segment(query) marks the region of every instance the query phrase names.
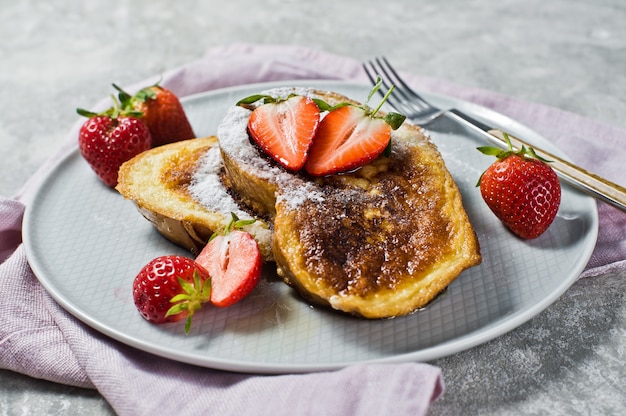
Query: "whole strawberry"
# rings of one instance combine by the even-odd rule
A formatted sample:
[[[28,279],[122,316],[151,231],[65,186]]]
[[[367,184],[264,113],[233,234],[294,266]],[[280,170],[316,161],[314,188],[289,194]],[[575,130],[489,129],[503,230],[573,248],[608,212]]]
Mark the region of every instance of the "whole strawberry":
[[[178,97],[171,91],[157,84],[140,90],[133,97],[114,84],[113,86],[118,90],[120,100],[124,108],[137,112],[150,131],[153,141],[152,146],[155,147],[165,144],[194,138],[195,134]]]
[[[124,162],[131,159],[152,146],[152,137],[146,125],[137,118],[135,113],[131,111],[123,111],[118,101],[113,98],[113,106],[99,114],[80,108],[75,109],[77,113],[88,118],[81,127],[78,133],[78,146],[83,157],[102,181],[111,188],[117,185],[117,172]]]
[[[478,183],[483,199],[494,214],[514,233],[523,239],[532,239],[537,237],[547,230],[556,216],[561,200],[561,188],[557,175],[545,160],[538,157],[532,148],[527,149],[523,147],[517,152],[513,151],[509,137],[505,134],[509,149],[503,150],[491,147],[481,147],[477,149],[488,155],[495,155],[498,159],[482,175]]]
[[[81,109],[76,109],[79,114],[89,118],[80,128],[78,141],[81,154],[101,180],[108,186],[113,187],[117,184],[119,168],[122,164],[151,147],[152,139],[149,131],[143,122],[131,115],[119,112],[119,108],[113,107],[105,112],[97,114]]]
[[[175,322],[187,317],[185,332],[189,332],[192,316],[202,305],[210,300],[211,288],[211,281],[206,269],[191,259],[183,256],[168,255],[155,258],[142,268],[133,281],[133,296],[135,305],[143,317],[147,320],[158,324],[168,322]]]

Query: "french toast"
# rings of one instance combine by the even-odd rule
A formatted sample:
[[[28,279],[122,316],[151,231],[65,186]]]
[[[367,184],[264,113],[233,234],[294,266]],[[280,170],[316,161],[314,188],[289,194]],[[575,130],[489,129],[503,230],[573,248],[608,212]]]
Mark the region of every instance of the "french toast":
[[[123,164],[119,171],[116,189],[126,198],[133,201],[141,214],[152,223],[161,234],[174,243],[189,250],[196,255],[200,252],[214,232],[220,231],[231,221],[231,211],[242,219],[253,218],[249,213],[241,209],[222,182],[222,165],[216,136],[186,140],[157,147],[142,153]],[[262,219],[258,218],[255,222],[244,227],[257,241],[264,260],[273,261],[270,226]]]
[[[367,318],[388,318],[407,314],[424,306],[440,293],[464,270],[480,263],[481,259],[477,238],[463,207],[460,193],[439,152],[419,127],[406,123],[392,133],[392,152],[352,172],[313,178],[305,174],[288,172],[260,153],[248,136],[247,123],[255,105],[245,107],[236,105],[229,109],[217,132],[224,168],[231,187],[247,205],[273,223],[272,251],[279,275],[303,297],[316,304],[324,305],[343,312]],[[353,101],[336,93],[303,89],[276,89],[264,93],[281,97],[293,93],[322,99],[331,105]]]

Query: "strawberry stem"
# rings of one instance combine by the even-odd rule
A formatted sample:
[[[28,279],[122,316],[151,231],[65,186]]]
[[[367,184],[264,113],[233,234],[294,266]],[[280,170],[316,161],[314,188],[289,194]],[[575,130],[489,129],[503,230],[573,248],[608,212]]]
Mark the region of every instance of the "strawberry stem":
[[[377,77],[377,79],[375,84],[373,87],[370,91],[368,95],[367,99],[365,103],[367,105],[375,93],[379,90],[382,85],[382,78],[379,74]]]
[[[386,101],[391,93],[395,88],[395,87],[396,86],[392,85],[387,92],[383,97],[383,98],[376,108],[372,111],[370,115],[373,117],[380,109],[382,106]]]
[[[476,148],[485,155],[494,156],[499,160],[504,159],[512,155],[516,155],[523,158],[533,158],[541,161],[545,163],[551,163],[552,161],[546,159],[536,154],[534,148],[530,147],[527,149],[523,144],[519,151],[515,151],[513,147],[509,136],[506,132],[502,132],[504,138],[508,148],[505,150],[497,147],[489,146],[481,146]],[[480,186],[481,181],[484,174],[484,171],[480,176],[476,184],[476,187]]]
[[[111,94],[111,98],[114,104],[112,108],[112,111],[111,118],[115,119],[119,117],[120,113],[120,105],[118,101],[113,94],[112,96]]]
[[[193,279],[194,283],[192,284],[179,277],[178,281],[183,292],[173,297],[170,302],[174,304],[166,313],[166,317],[178,314],[187,311],[187,317],[185,327],[185,333],[188,334],[191,326],[192,318],[196,310],[200,309],[202,305],[210,300],[211,288],[211,279],[201,280],[198,272],[194,271]]]
[[[366,101],[365,105],[362,107],[369,116],[369,117],[374,118],[374,117],[382,107],[395,88],[394,84],[389,88],[376,108],[372,111],[369,110],[368,104],[373,95],[379,90],[382,84],[382,78],[378,75],[376,83],[370,92]],[[406,116],[400,114],[395,112],[389,112],[384,116],[384,121],[394,130],[398,129],[402,125],[406,118]]]
[[[211,236],[208,241],[210,242],[219,235],[225,235],[229,234],[232,230],[242,229],[242,228],[255,222],[255,219],[239,219],[237,215],[233,212],[231,212],[231,218],[225,228],[220,232],[214,232]]]
[[[113,106],[104,111],[97,113],[77,107],[76,112],[80,115],[88,118],[92,118],[98,116],[107,116],[114,119],[124,116],[129,117],[135,117],[139,118],[143,116],[142,112],[133,110],[132,105],[132,98],[120,88],[113,84],[113,86],[119,91],[119,100],[111,93],[111,98],[113,102]]]
[[[506,132],[502,132],[507,146],[506,150],[497,147],[489,146],[481,146],[476,148],[485,155],[494,156],[499,159],[503,159],[513,154],[515,154],[521,157],[528,157],[536,159],[546,163],[552,162],[536,154],[535,150],[531,147],[527,148],[523,145],[518,152],[513,147],[509,136]]]

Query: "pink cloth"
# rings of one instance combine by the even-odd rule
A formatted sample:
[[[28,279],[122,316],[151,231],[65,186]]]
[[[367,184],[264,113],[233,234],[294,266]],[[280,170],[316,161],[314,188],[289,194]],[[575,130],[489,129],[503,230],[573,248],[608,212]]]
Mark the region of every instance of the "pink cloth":
[[[223,372],[183,364],[153,356],[126,346],[104,336],[79,322],[57,305],[38,282],[29,267],[20,236],[24,205],[29,203],[34,187],[61,155],[76,146],[77,121],[60,152],[45,164],[13,199],[0,198],[0,283],[0,317],[0,367],[60,383],[98,389],[118,414],[174,413],[185,402],[185,414],[213,413],[225,415],[292,414],[297,409],[297,414],[352,415],[382,414],[407,415],[425,415],[432,402],[444,393],[440,369],[427,364],[413,363],[387,365],[356,365],[338,371],[296,375],[264,376]],[[282,46],[238,44],[209,50],[203,58],[164,74],[162,84],[181,96],[228,86],[265,81],[297,79],[337,79],[367,82],[360,63],[353,59],[293,46]],[[616,143],[626,143],[626,131],[615,129],[567,112],[502,96],[491,92],[464,87],[407,73],[403,74],[417,89],[441,93],[478,103],[507,115],[531,127],[566,150],[576,162],[619,183],[626,183],[626,176],[620,167],[626,151]],[[597,275],[607,270],[626,267],[626,248],[621,243],[626,240],[626,214],[600,203],[600,233],[597,246],[583,276]],[[138,83],[142,86],[160,77]]]

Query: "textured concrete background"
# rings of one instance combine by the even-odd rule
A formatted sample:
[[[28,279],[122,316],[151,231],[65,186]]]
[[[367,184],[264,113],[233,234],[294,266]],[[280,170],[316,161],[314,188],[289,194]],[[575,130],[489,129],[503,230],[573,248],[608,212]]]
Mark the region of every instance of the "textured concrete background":
[[[294,0],[192,1],[143,0],[102,2],[70,0],[50,2],[0,0],[0,147],[3,155],[0,167],[0,195],[12,196],[62,141],[75,119],[75,107],[91,105],[110,93],[110,83],[129,84],[200,57],[207,48],[237,42],[280,43],[298,44],[363,59],[385,54],[401,69],[463,85],[477,87],[575,112],[611,125],[626,128],[626,5],[622,0],[504,0],[497,2],[482,0],[436,2],[421,0],[298,1]],[[626,390],[622,381],[626,375],[626,274],[595,277],[576,283],[559,301],[522,327],[491,342],[433,363],[442,368],[448,392],[432,408],[431,415],[519,414],[618,414],[626,409]],[[94,391],[53,384],[0,370],[0,415],[29,414],[104,415],[113,413],[106,401]]]

